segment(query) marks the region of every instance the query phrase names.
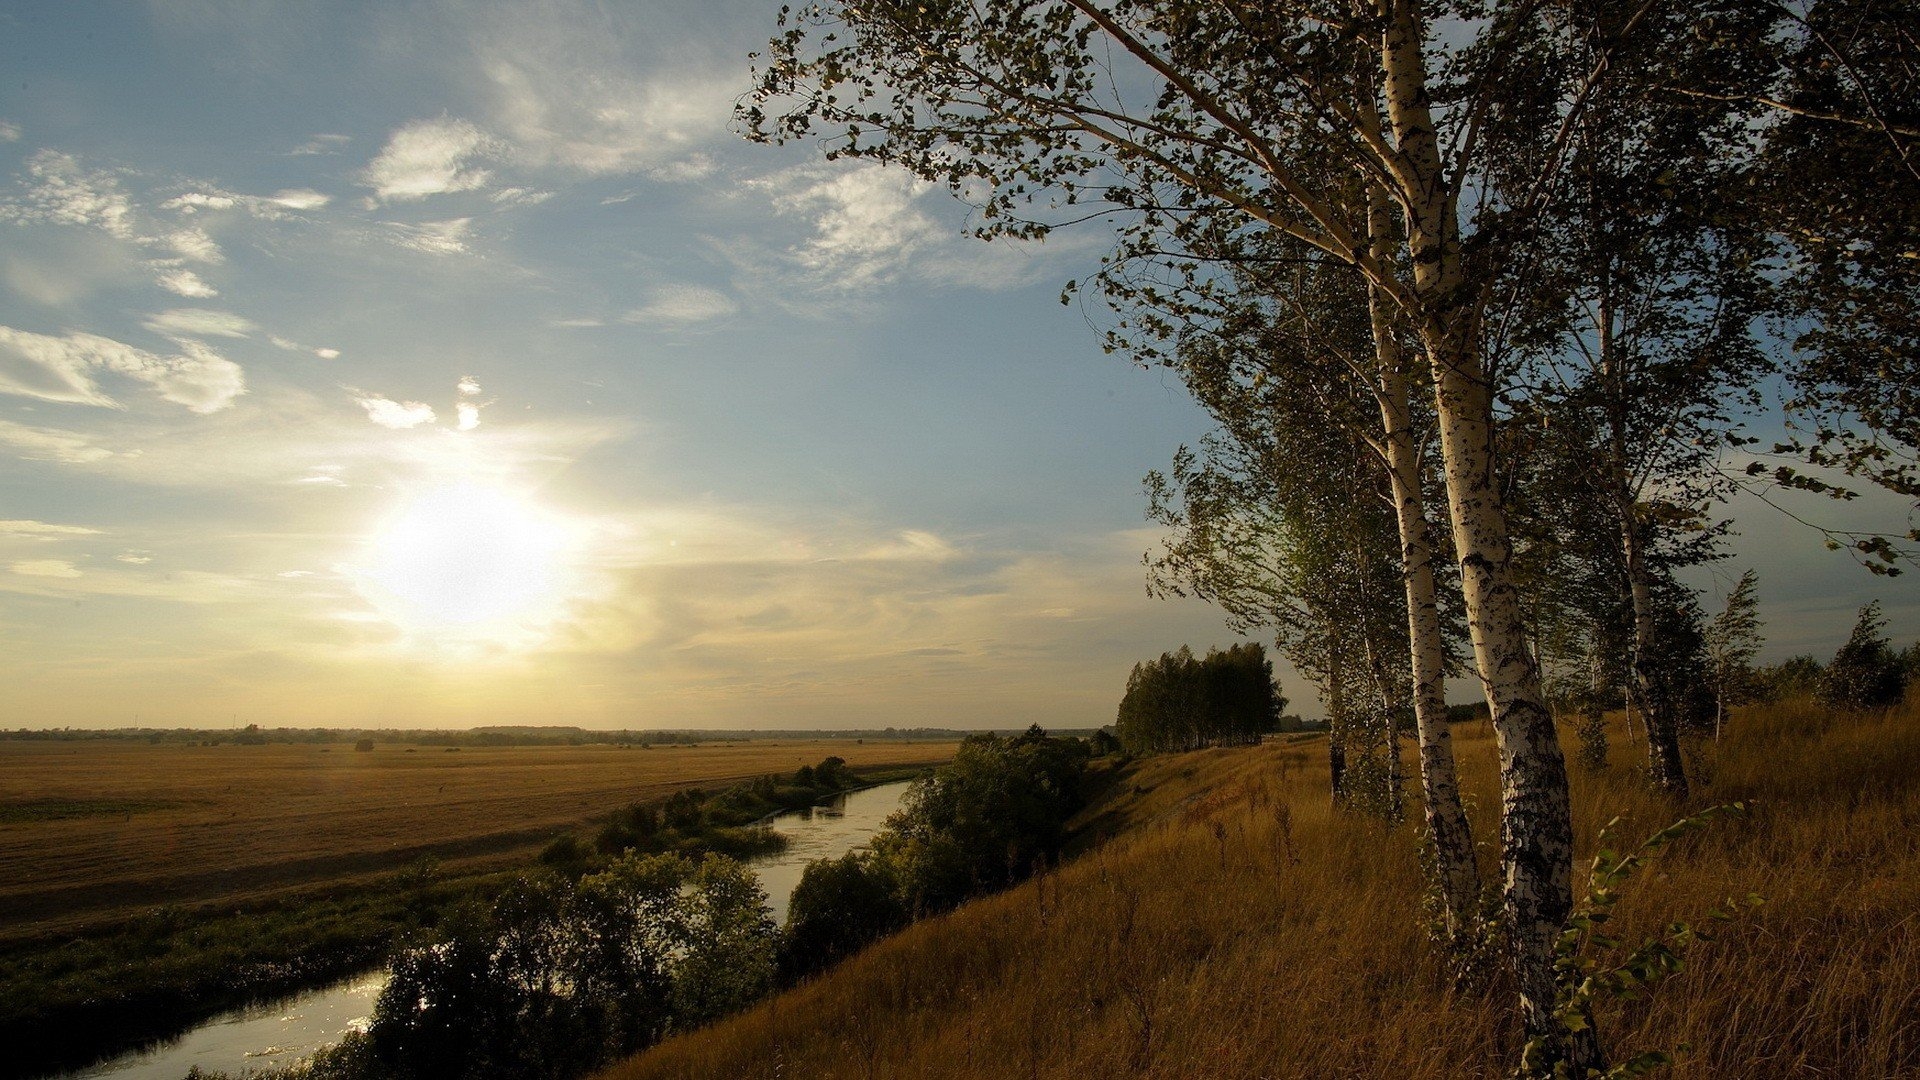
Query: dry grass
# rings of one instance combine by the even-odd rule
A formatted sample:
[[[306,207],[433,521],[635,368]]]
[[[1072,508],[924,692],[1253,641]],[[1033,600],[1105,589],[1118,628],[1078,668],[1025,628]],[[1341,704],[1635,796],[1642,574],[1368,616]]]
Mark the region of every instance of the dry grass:
[[[729,1022],[673,1040],[608,1072],[608,1080],[653,1078],[1360,1077],[1405,1080],[1506,1076],[1517,1040],[1504,988],[1457,994],[1424,943],[1415,834],[1331,810],[1318,746],[1206,752],[1148,761],[1124,783],[1105,823],[1127,827],[1118,838],[1049,877],[912,928],[815,981]],[[1601,1029],[1616,1053],[1692,1044],[1673,1078],[1920,1077],[1920,711],[1832,721],[1803,705],[1744,714],[1722,746],[1700,748],[1701,790],[1690,809],[1740,798],[1756,802],[1755,811],[1685,840],[1631,885],[1615,926],[1635,942],[1671,919],[1696,919],[1728,896],[1760,892],[1772,901],[1694,951],[1689,969],[1646,1001],[1606,1006]],[[1607,817],[1625,816],[1619,839],[1636,841],[1687,811],[1648,794],[1626,768],[1597,778],[1575,777],[1576,827],[1587,849]],[[1482,838],[1493,831],[1492,741],[1484,725],[1455,729]],[[1624,731],[1616,731],[1616,760],[1630,757]]]
[[[953,744],[788,740],[641,749],[598,746],[473,748],[379,746],[374,752],[356,752],[346,745],[182,746],[108,742],[0,742],[0,830],[0,939],[38,936],[159,904],[252,898],[289,888],[351,881],[433,857],[452,867],[525,857],[557,832],[628,804],[692,786],[718,787],[773,772],[788,772],[836,753],[855,767],[935,763],[951,756]]]

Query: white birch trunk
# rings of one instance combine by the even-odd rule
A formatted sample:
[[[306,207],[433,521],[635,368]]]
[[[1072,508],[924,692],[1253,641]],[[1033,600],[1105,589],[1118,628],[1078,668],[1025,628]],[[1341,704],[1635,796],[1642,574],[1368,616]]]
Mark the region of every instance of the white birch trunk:
[[[1400,540],[1409,639],[1412,700],[1418,743],[1425,819],[1434,857],[1434,871],[1446,914],[1448,939],[1458,945],[1475,923],[1481,886],[1470,825],[1462,806],[1445,703],[1445,656],[1433,563],[1434,553],[1423,501],[1422,473],[1413,438],[1408,361],[1394,332],[1391,308],[1377,288],[1369,288],[1369,306],[1379,368],[1377,396]],[[1377,260],[1389,263],[1392,232],[1385,192],[1374,184],[1369,189],[1369,233]]]
[[[1507,519],[1495,473],[1491,392],[1478,350],[1478,294],[1467,279],[1459,239],[1456,203],[1443,169],[1426,86],[1423,29],[1414,0],[1386,0],[1388,20],[1383,45],[1386,102],[1395,140],[1413,178],[1405,191],[1409,244],[1422,338],[1433,367],[1450,514],[1476,662],[1492,715],[1501,765],[1504,896],[1512,959],[1526,1031],[1545,1045],[1550,1059],[1564,1061],[1580,1076],[1603,1060],[1591,1027],[1572,1034],[1556,1015],[1555,943],[1572,909],[1572,834],[1565,762],[1554,724],[1543,699],[1512,571]]]

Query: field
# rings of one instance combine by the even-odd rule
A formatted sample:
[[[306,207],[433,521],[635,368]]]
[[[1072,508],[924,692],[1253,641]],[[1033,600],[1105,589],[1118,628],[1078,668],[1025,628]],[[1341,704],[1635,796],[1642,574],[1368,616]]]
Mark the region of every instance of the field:
[[[1045,877],[914,926],[815,980],[724,1023],[673,1039],[607,1072],[605,1080],[804,1077],[821,1078],[1325,1077],[1430,1080],[1508,1077],[1518,1053],[1511,992],[1502,982],[1459,988],[1424,934],[1417,831],[1330,807],[1323,741],[1153,757],[1129,767],[1086,821],[1111,839]],[[1602,1002],[1598,1027],[1616,1061],[1644,1049],[1677,1052],[1672,1080],[1920,1077],[1920,708],[1835,717],[1803,701],[1738,714],[1724,742],[1692,747],[1700,791],[1686,807],[1652,795],[1636,772],[1626,730],[1614,728],[1614,769],[1575,776],[1574,813],[1584,861],[1610,817],[1623,816],[1612,842],[1631,845],[1693,809],[1743,799],[1753,808],[1679,842],[1627,885],[1611,926],[1631,947],[1674,920],[1698,921],[1728,898],[1759,892],[1768,900],[1693,948],[1683,972],[1640,1000]],[[1481,721],[1454,727],[1478,839],[1494,839],[1493,743]]]
[[[526,859],[557,833],[636,801],[656,798],[687,787],[716,787],[841,756],[854,768],[937,763],[951,755],[952,743],[845,740],[762,741],[645,748],[608,745],[492,748],[382,745],[367,753],[348,745],[180,746],[125,742],[0,742],[0,942],[35,938],[168,905],[256,899],[293,889],[349,883],[432,859],[448,869],[465,869]]]

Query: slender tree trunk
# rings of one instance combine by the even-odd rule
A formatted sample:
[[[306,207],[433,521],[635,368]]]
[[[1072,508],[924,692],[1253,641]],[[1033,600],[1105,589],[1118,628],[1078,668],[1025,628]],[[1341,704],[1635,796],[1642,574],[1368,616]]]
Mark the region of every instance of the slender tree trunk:
[[[1331,794],[1335,803],[1343,802],[1346,797],[1346,736],[1348,728],[1342,642],[1335,623],[1330,637],[1327,669],[1328,677],[1328,746]]]
[[[1577,1077],[1604,1061],[1594,1029],[1571,1032],[1556,1014],[1555,944],[1572,910],[1572,832],[1565,762],[1554,724],[1543,699],[1512,569],[1506,514],[1495,473],[1491,390],[1479,356],[1478,293],[1467,279],[1452,188],[1444,174],[1425,81],[1423,28],[1413,0],[1386,0],[1388,17],[1382,50],[1388,111],[1399,152],[1412,175],[1406,187],[1408,238],[1422,337],[1432,363],[1451,520],[1475,657],[1492,715],[1501,762],[1504,900],[1513,964],[1526,1031],[1544,1047],[1549,1063],[1565,1062]]]
[[[1652,608],[1651,575],[1647,566],[1640,532],[1629,506],[1621,524],[1622,542],[1634,612],[1633,670],[1641,701],[1648,742],[1648,756],[1651,777],[1656,787],[1677,798],[1684,798],[1688,791],[1672,703],[1655,669],[1655,620]]]
[[[1387,815],[1390,821],[1401,822],[1403,815],[1404,781],[1399,751],[1397,708],[1392,679],[1375,644],[1372,631],[1363,630],[1364,646],[1379,712],[1379,730],[1386,774]]]
[[[1449,941],[1461,944],[1475,923],[1481,886],[1470,825],[1462,806],[1445,703],[1445,655],[1433,562],[1434,552],[1424,506],[1422,470],[1414,443],[1408,360],[1394,331],[1392,311],[1377,288],[1369,288],[1369,304],[1379,369],[1377,397],[1400,539],[1410,650],[1411,695],[1418,741],[1425,820],[1434,858],[1435,882],[1445,906]],[[1392,242],[1391,210],[1383,189],[1369,185],[1369,232],[1376,259],[1387,260]]]

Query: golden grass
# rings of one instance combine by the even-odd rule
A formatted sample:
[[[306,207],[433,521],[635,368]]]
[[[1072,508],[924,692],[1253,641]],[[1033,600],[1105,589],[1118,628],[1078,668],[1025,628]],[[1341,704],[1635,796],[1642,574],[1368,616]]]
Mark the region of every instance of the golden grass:
[[[0,804],[22,811],[0,819],[0,939],[36,936],[162,904],[250,898],[283,889],[352,881],[433,857],[452,867],[523,858],[560,831],[623,806],[693,786],[718,787],[839,755],[856,767],[937,763],[951,757],[953,743],[855,742],[849,739],[760,741],[637,749],[612,746],[491,748],[382,745],[368,753],[344,745],[184,746],[121,742],[0,742]]]
[[[1500,1078],[1510,1071],[1518,1046],[1505,988],[1457,994],[1423,940],[1415,829],[1394,829],[1329,808],[1319,745],[1202,752],[1146,761],[1117,787],[1119,801],[1099,811],[1127,831],[1051,876],[913,927],[819,979],[728,1022],[672,1040],[607,1072],[606,1080],[743,1077],[951,1078],[1072,1077]],[[1692,953],[1688,970],[1645,1001],[1604,1006],[1601,1031],[1615,1054],[1692,1044],[1673,1078],[1920,1077],[1920,711],[1834,720],[1801,705],[1754,710],[1739,717],[1724,744],[1699,748],[1702,789],[1687,808],[1650,795],[1626,768],[1575,780],[1574,807],[1585,860],[1600,824],[1622,814],[1618,840],[1633,843],[1691,809],[1735,799],[1754,800],[1755,810],[1681,842],[1630,885],[1614,925],[1632,942],[1674,919],[1695,920],[1728,896],[1759,892],[1771,901]],[[1494,838],[1493,746],[1485,724],[1455,728],[1480,838]],[[1624,731],[1616,731],[1616,761],[1629,757]]]

